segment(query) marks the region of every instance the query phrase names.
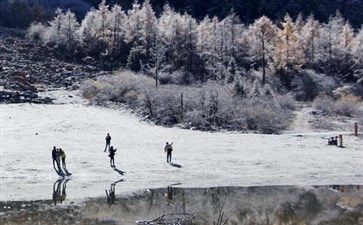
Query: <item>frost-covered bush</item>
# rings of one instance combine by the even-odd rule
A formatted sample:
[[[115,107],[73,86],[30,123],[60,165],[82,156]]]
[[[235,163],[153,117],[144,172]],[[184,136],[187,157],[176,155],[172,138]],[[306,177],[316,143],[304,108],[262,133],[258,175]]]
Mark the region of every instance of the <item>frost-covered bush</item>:
[[[287,127],[290,116],[291,116],[290,111],[285,110],[274,103],[268,99],[261,98],[259,99],[251,99],[244,101],[243,107],[241,111],[243,120],[247,130],[256,130],[262,133],[277,133],[283,129]]]
[[[351,95],[349,95],[340,99],[335,106],[335,108],[334,112],[339,115],[347,116],[351,117],[358,113],[359,110],[357,104],[359,101],[357,98]]]
[[[265,96],[244,98],[234,92],[233,84],[225,85],[215,81],[209,81],[200,86],[184,86],[172,84],[165,85],[161,85],[156,89],[154,79],[143,75],[138,75],[131,72],[124,71],[116,75],[111,75],[102,77],[97,80],[89,80],[84,82],[81,86],[81,90],[84,96],[99,104],[109,101],[124,103],[146,117],[158,124],[169,126],[179,124],[186,128],[193,128],[203,130],[216,130],[220,129],[235,130],[255,130],[262,133],[277,133],[287,126],[291,112],[294,107],[294,102],[291,96],[276,96],[271,93]],[[259,92],[264,93],[260,87]]]
[[[333,99],[326,96],[322,96],[314,100],[314,105],[315,109],[319,110],[324,114],[331,115],[333,113],[334,109],[334,105],[335,103]]]
[[[42,40],[46,31],[46,26],[41,23],[32,23],[28,29],[27,32],[26,37],[31,39],[34,40]]]
[[[342,98],[336,101],[331,98],[326,96],[318,98],[314,101],[314,107],[319,110],[323,113],[328,115],[332,115],[349,116],[349,117],[353,116],[360,111],[357,105],[358,99],[353,96],[349,95],[347,96]]]
[[[292,93],[297,100],[302,101],[309,101],[314,100],[317,96],[322,95],[331,95],[333,91],[340,85],[333,77],[318,73],[312,70],[302,70],[302,71],[294,75],[291,83]]]
[[[285,95],[276,95],[275,98],[276,103],[283,109],[290,110],[294,110],[296,107],[295,101],[293,96],[291,94],[287,94]]]

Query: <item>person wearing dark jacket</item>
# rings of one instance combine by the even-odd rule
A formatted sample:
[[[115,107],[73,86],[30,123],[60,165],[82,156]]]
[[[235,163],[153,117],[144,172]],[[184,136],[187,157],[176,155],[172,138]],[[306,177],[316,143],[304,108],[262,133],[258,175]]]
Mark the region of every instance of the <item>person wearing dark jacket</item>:
[[[106,140],[106,144],[104,152],[106,152],[107,148],[109,152],[110,149],[111,137],[108,132],[105,139]]]
[[[167,162],[171,162],[173,148],[172,146],[173,142],[169,144],[167,141],[166,144],[164,148],[164,152],[168,153],[167,154]]]
[[[115,153],[117,149],[115,148],[114,150],[113,146],[111,146],[109,151],[110,163],[111,167],[115,167],[114,159]]]
[[[52,155],[53,163],[54,170],[59,171],[60,169],[59,161],[57,159],[57,151],[56,146],[54,146],[52,151]],[[55,166],[55,162],[56,162],[58,170],[57,170]]]

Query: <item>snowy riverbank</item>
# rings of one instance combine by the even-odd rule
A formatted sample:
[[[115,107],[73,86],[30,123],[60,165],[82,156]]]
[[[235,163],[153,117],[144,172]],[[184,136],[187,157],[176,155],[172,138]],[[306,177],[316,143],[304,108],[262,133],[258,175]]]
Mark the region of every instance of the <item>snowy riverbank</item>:
[[[124,182],[118,192],[129,192],[149,188],[165,187],[173,183],[181,183],[180,187],[243,186],[280,185],[362,184],[363,175],[363,159],[362,138],[349,135],[344,136],[345,149],[326,145],[326,140],[321,138],[337,134],[312,133],[300,136],[288,134],[282,135],[266,135],[229,133],[212,133],[160,127],[141,121],[127,111],[123,111],[91,106],[70,92],[54,92],[56,96],[63,95],[57,103],[66,103],[51,105],[17,104],[1,105],[1,175],[0,200],[5,201],[49,199],[52,193],[54,182],[60,177],[52,170],[51,149],[54,145],[65,150],[68,169],[73,175],[67,185],[67,201],[92,197],[102,196],[111,183],[123,178]],[[118,171],[110,168],[107,153],[103,152],[106,133],[110,133],[112,137],[112,145],[118,149],[115,160]],[[174,141],[173,163],[180,165],[180,168],[167,164],[163,148],[166,141]],[[124,175],[119,174],[124,171]]]

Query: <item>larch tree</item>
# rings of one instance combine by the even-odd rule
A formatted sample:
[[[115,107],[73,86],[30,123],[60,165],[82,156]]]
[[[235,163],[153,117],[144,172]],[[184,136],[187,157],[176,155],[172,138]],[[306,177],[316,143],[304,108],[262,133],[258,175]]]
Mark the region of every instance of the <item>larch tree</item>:
[[[132,43],[133,47],[131,49],[128,59],[128,67],[136,71],[143,69],[143,67],[147,65],[148,61],[150,58],[150,51],[154,42],[156,38],[157,32],[157,19],[151,5],[149,0],[146,0],[143,4],[141,8],[139,4],[134,3],[133,7],[128,13],[128,31],[126,35],[127,36],[126,40]]]
[[[162,13],[159,18],[158,21],[158,37],[159,41],[165,45],[166,49],[166,53],[165,57],[166,63],[171,65],[173,64],[172,53],[173,44],[174,38],[174,31],[173,33],[174,27],[176,14],[174,10],[167,4],[166,4],[163,9]]]
[[[145,0],[140,11],[141,27],[141,39],[143,48],[145,53],[144,53],[147,60],[150,56],[150,50],[152,46],[155,41],[157,33],[157,19],[151,5],[149,0]]]
[[[237,17],[233,13],[228,16],[217,24],[213,23],[213,30],[215,34],[215,39],[211,42],[213,47],[211,56],[210,61],[207,65],[208,70],[212,72],[213,79],[220,80],[233,81],[236,74],[230,73],[227,71],[233,72],[237,70],[230,70],[228,65],[236,65],[234,64],[237,60],[237,58],[244,58],[242,57],[237,57],[237,54],[239,54],[241,49],[238,45],[238,38],[242,36],[242,27]]]
[[[158,88],[159,82],[159,72],[163,70],[166,66],[167,62],[166,61],[166,55],[167,49],[166,45],[162,42],[160,37],[158,36],[157,36],[155,41],[152,46],[150,50],[150,59],[148,64],[147,64],[149,71],[154,74],[155,83],[155,87]]]
[[[352,51],[354,58],[355,62],[359,67],[361,75],[358,77],[363,77],[363,27],[362,27],[353,39],[352,44]]]
[[[339,57],[340,39],[344,24],[344,20],[340,14],[341,13],[337,13],[334,17],[330,17],[328,23],[323,25],[321,31],[319,42],[319,46],[321,46],[322,50],[321,56],[323,60],[321,64],[325,71],[327,73],[331,75],[338,73],[339,69]]]
[[[94,23],[93,25],[95,30],[95,34],[97,41],[96,48],[103,62],[104,62],[106,57],[107,58],[110,54],[110,53],[107,47],[107,42],[110,36],[111,36],[110,25],[109,16],[110,12],[109,7],[106,3],[106,0],[103,0],[99,5],[98,10],[95,11],[95,16]]]
[[[105,57],[110,55],[109,49],[106,47],[108,46],[107,41],[110,39],[111,35],[109,16],[110,12],[105,0],[103,0],[99,5],[98,9],[89,11],[86,15],[81,24],[80,31],[83,45],[88,51],[90,55],[97,57],[101,57],[104,62]]]
[[[82,20],[80,28],[80,35],[82,46],[85,51],[88,55],[96,55],[97,35],[96,37],[97,32],[95,27],[94,26],[96,15],[96,10],[92,8],[86,15],[84,19]]]
[[[47,43],[54,43],[58,44],[62,42],[61,32],[61,28],[64,20],[64,16],[65,16],[62,12],[62,10],[58,8],[55,12],[55,18],[54,16],[53,20],[49,21],[49,26],[44,37],[44,42]]]
[[[166,57],[167,62],[172,66],[172,70],[179,70],[182,65],[182,50],[183,46],[182,45],[184,37],[183,36],[183,18],[181,14],[174,12],[167,4],[164,9],[160,17],[158,22],[159,26],[160,37],[162,41],[166,45],[168,50]]]
[[[73,51],[80,40],[79,35],[79,28],[80,26],[78,22],[74,13],[69,10],[68,9],[64,16],[63,21],[61,24],[60,31],[60,36],[64,46],[66,46],[66,48],[68,52],[68,54],[73,54],[72,51]]]
[[[282,29],[278,29],[276,39],[276,44],[274,58],[277,69],[283,69],[289,71],[299,69],[303,63],[303,55],[299,46],[299,41],[295,26],[290,16],[286,15],[282,24]]]
[[[128,44],[132,46],[129,55],[127,59],[127,67],[132,70],[135,71],[140,71],[142,68],[142,62],[144,54],[142,46],[142,29],[141,10],[141,6],[135,1],[132,7],[132,9],[128,10],[127,15],[127,26],[125,39]]]
[[[124,42],[125,33],[126,27],[125,28],[126,19],[126,15],[122,9],[120,5],[114,4],[116,5],[113,5],[108,16],[110,35],[109,34],[107,43],[111,58],[111,62],[113,63],[114,61],[118,56],[120,52],[122,43]]]
[[[239,75],[241,69],[240,68],[245,66],[250,63],[248,61],[248,44],[246,36],[245,36],[247,29],[240,21],[238,17],[233,13],[232,13],[220,22],[224,25],[225,33],[225,38],[221,42],[225,47],[223,48],[224,50],[222,57],[222,61],[226,70],[225,74],[226,74],[225,80],[228,84],[234,82]]]
[[[186,72],[189,72],[195,75],[201,75],[199,74],[198,73],[198,68],[200,65],[199,57],[196,53],[197,39],[197,29],[198,25],[195,19],[191,16],[187,14],[184,14],[183,17],[184,21],[183,22],[183,44],[184,48],[182,48],[183,61],[184,67]]]
[[[251,55],[253,61],[260,65],[262,69],[262,83],[264,84],[266,80],[266,69],[267,65],[271,62],[273,53],[274,41],[274,37],[276,33],[276,26],[272,23],[270,19],[265,16],[263,16],[256,20],[249,28],[249,34],[248,32],[249,39],[250,49],[249,47],[250,53],[250,57]]]
[[[354,76],[354,71],[356,67],[356,65],[353,58],[352,50],[353,44],[354,32],[351,26],[347,20],[344,25],[341,33],[339,39],[340,41],[338,53],[339,59],[339,73],[341,77],[345,80],[350,81],[355,79]]]
[[[96,10],[95,24],[94,24],[97,28],[97,35],[100,40],[104,41],[106,40],[106,36],[109,35],[109,19],[108,21],[110,10],[109,12],[109,7],[106,3],[106,0],[102,0],[102,1],[99,5],[98,10]]]
[[[200,54],[207,51],[210,51],[211,47],[211,41],[214,34],[213,30],[213,26],[212,21],[207,15],[199,24],[197,28],[197,50]]]
[[[308,66],[314,66],[317,60],[318,48],[319,48],[318,43],[318,42],[320,35],[320,25],[318,21],[314,19],[313,15],[309,16],[306,22],[302,28],[301,35],[299,36],[300,38],[301,47],[304,53],[305,60]]]
[[[201,57],[205,64],[205,68],[207,73],[207,79],[209,78],[216,79],[216,75],[217,69],[216,65],[220,60],[220,54],[217,49],[220,42],[218,41],[219,37],[217,30],[217,28],[219,21],[217,17],[211,18],[205,17],[205,19],[199,23],[197,30],[197,52]]]

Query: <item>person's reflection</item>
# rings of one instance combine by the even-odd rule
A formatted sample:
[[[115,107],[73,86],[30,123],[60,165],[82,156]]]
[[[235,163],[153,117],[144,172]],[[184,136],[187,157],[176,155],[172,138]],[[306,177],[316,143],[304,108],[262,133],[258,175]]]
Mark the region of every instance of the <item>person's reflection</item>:
[[[164,195],[165,199],[167,203],[167,205],[168,205],[172,204],[173,200],[173,191],[172,186],[168,186],[167,189],[167,191]]]
[[[360,189],[360,185],[330,185],[329,187],[333,189],[334,190],[338,191],[342,193],[351,192],[359,191]]]
[[[123,181],[123,179],[120,180],[115,182],[111,184],[111,186],[109,190],[105,190],[107,198],[107,203],[108,201],[109,205],[111,205],[115,204],[117,201],[115,193],[115,188],[116,184]]]
[[[62,203],[66,198],[66,183],[70,180],[68,179],[58,179],[53,185],[53,194],[52,198],[55,206],[56,205]]]

